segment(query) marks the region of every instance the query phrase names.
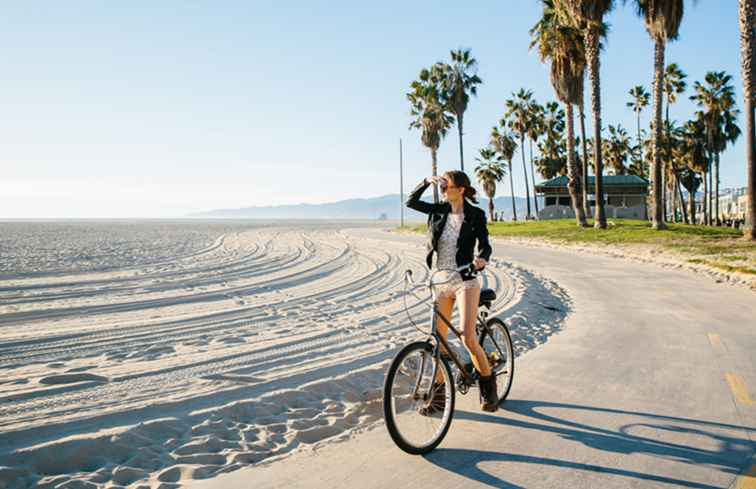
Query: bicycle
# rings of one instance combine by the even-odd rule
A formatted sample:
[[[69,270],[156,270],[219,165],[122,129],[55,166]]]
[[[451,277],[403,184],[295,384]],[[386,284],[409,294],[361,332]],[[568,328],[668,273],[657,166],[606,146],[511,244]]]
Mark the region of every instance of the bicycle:
[[[464,396],[480,377],[470,361],[463,365],[458,355],[437,332],[435,318],[439,317],[461,341],[462,335],[438,309],[435,287],[453,279],[435,283],[434,278],[439,271],[476,273],[474,265],[469,264],[455,269],[436,270],[427,281],[433,300],[431,307],[431,330],[427,339],[408,344],[398,352],[390,364],[384,381],[383,400],[384,419],[390,435],[399,448],[410,454],[424,454],[433,450],[445,437],[451,424],[455,402],[455,387]],[[495,291],[491,289],[481,289],[476,325],[476,334],[495,375],[499,397],[498,407],[506,398],[511,388],[514,372],[514,353],[510,334],[506,324],[498,318],[488,318],[489,310],[496,297]],[[435,414],[426,414],[434,397],[434,385],[439,367],[443,376],[444,402],[443,410],[439,404],[434,407]],[[406,304],[407,284],[416,285],[412,278],[412,270],[406,270],[404,275],[405,293],[405,310],[410,317]],[[448,359],[454,362],[457,375],[455,380]],[[448,354],[441,354],[441,344]],[[427,301],[411,292],[420,301]]]

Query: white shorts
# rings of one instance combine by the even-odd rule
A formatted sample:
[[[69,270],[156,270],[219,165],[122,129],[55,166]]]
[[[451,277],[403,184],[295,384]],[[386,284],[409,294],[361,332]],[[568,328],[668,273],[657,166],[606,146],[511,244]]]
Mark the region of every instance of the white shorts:
[[[454,297],[468,289],[476,289],[480,290],[480,284],[477,278],[473,278],[468,280],[462,280],[461,275],[457,272],[450,272],[442,271],[437,273],[434,281],[443,282],[447,282],[434,286],[437,298]]]

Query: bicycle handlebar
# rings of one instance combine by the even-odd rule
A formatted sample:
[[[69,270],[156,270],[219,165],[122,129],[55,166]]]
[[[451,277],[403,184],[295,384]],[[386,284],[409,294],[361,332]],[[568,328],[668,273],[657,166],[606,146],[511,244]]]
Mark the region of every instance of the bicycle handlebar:
[[[410,316],[406,301],[408,293],[412,295],[421,302],[427,301],[427,298],[422,298],[415,294],[414,289],[417,284],[416,284],[412,278],[412,269],[406,269],[404,276],[404,295],[403,295],[405,310],[410,321],[415,327],[419,331],[423,332],[414,322]],[[431,290],[436,286],[450,281],[453,279],[438,283],[433,283],[434,274],[440,271],[448,271],[461,273],[463,272],[467,272],[471,275],[475,275],[482,270],[476,270],[474,263],[469,263],[455,269],[440,269],[431,274],[428,280],[428,286]],[[410,284],[414,287],[408,290],[407,285]]]
[[[442,271],[451,271],[461,273],[466,272],[471,275],[477,274],[480,270],[476,269],[474,263],[469,263],[454,269],[439,269],[433,272],[435,273]],[[415,285],[415,283],[412,277],[412,270],[408,268],[405,272],[405,280],[410,282],[410,284]],[[446,282],[439,282],[441,283],[428,284],[431,285],[440,285]],[[431,279],[433,276],[431,274]]]

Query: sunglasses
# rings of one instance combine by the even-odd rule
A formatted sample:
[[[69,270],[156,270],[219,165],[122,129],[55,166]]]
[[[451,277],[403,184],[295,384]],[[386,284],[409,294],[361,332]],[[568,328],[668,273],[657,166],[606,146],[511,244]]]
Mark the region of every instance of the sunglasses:
[[[440,179],[439,184],[441,190],[444,191],[451,188],[458,188],[458,187],[450,185],[449,184],[447,179]]]

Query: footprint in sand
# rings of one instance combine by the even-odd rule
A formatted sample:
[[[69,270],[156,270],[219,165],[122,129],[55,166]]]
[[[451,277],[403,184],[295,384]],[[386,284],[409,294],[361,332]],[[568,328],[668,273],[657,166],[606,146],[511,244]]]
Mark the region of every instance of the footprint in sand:
[[[106,383],[110,380],[106,377],[88,373],[72,373],[68,374],[55,375],[44,377],[39,380],[39,384],[52,385],[71,384],[81,382],[97,382]]]
[[[70,373],[83,372],[91,369],[95,367],[91,366],[82,366],[80,367],[72,368],[66,370],[66,373]]]
[[[242,337],[238,336],[229,336],[221,338],[214,340],[213,339],[213,343],[234,344],[246,343],[246,339]]]

